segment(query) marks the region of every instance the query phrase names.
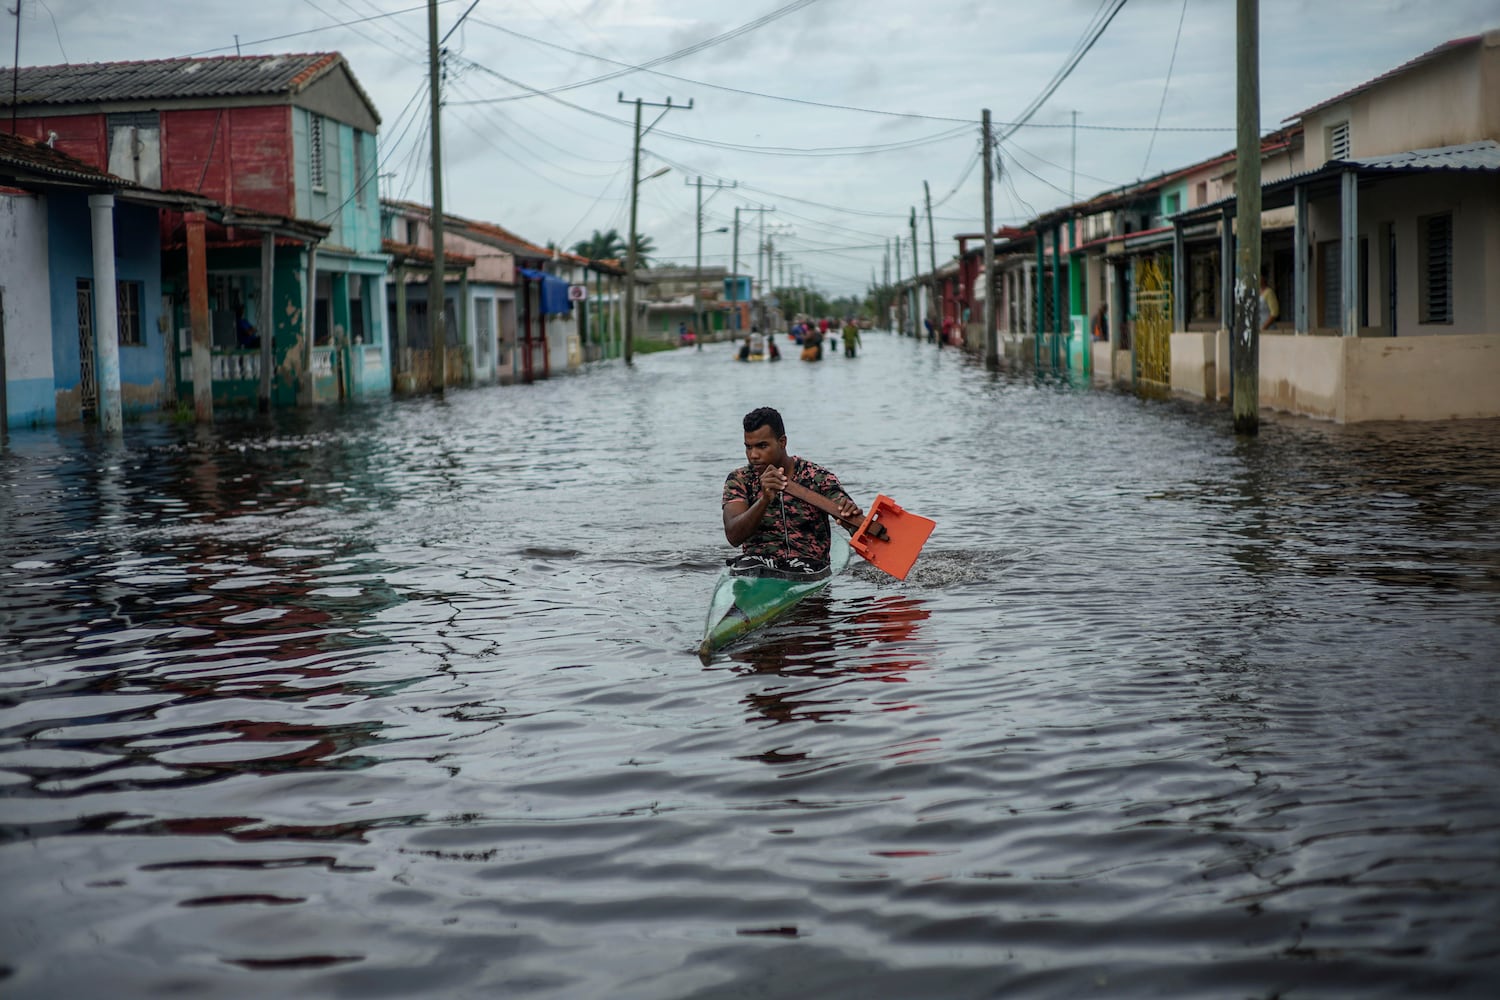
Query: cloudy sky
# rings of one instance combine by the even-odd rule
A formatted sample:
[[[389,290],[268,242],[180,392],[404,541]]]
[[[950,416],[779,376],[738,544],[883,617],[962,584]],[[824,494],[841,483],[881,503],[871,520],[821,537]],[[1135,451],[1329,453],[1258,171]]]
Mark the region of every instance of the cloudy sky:
[[[1002,136],[1003,175],[995,189],[996,223],[1019,223],[1064,203],[1233,148],[1235,2],[1224,0],[825,0],[479,0],[455,30],[473,0],[446,0],[438,6],[439,31],[450,35],[443,125],[446,206],[456,214],[500,223],[539,243],[573,244],[596,230],[627,229],[633,108],[618,97],[687,105],[666,115],[643,140],[642,175],[671,168],[640,186],[640,231],[654,238],[663,261],[693,263],[697,177],[705,182],[704,262],[729,264],[734,207],[775,207],[774,213],[741,212],[740,270],[751,272],[762,217],[787,270],[829,293],[859,292],[883,268],[887,241],[909,234],[909,212],[919,208],[922,268],[929,266],[922,184],[930,185],[939,262],[953,254],[953,235],[983,228],[978,119],[987,107]],[[30,66],[232,53],[342,51],[381,112],[382,194],[428,201],[426,10],[419,0],[22,0],[20,62]],[[1287,117],[1449,39],[1500,26],[1496,0],[1261,0],[1262,128],[1275,128]],[[1023,128],[1006,127],[1025,114],[1107,18],[1107,27]],[[4,53],[14,52],[16,18],[5,17]]]

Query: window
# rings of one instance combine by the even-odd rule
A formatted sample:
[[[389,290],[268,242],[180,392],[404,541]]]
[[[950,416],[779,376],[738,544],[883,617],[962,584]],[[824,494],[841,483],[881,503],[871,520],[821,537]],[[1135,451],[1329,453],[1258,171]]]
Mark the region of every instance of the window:
[[[1338,330],[1342,325],[1342,295],[1341,244],[1337,239],[1317,244],[1319,298],[1318,323],[1320,327]]]
[[[1165,196],[1164,203],[1164,214],[1169,216],[1178,213],[1181,208],[1181,196],[1179,192],[1175,192]]]
[[[1196,184],[1196,205],[1202,206],[1208,202],[1208,183],[1205,181]]]
[[[1337,160],[1347,160],[1351,153],[1349,126],[1348,120],[1331,125],[1325,130],[1326,136],[1328,159]]]
[[[406,228],[406,242],[408,245],[415,246],[419,245],[420,223],[414,219],[407,219],[405,224]]]
[[[310,113],[308,133],[309,143],[309,164],[311,188],[315,191],[322,192],[326,190],[326,183],[323,126],[323,117],[317,114]]]
[[[142,294],[142,286],[140,282],[126,281],[117,281],[117,316],[119,345],[124,346],[138,346],[143,344],[140,313]]]
[[[1452,213],[1418,218],[1420,300],[1420,322],[1424,324],[1451,324],[1453,320],[1452,259]]]
[[[160,126],[157,111],[143,112],[113,113],[106,115],[106,133],[108,144],[108,168],[110,172],[148,187],[159,188],[161,183]]]

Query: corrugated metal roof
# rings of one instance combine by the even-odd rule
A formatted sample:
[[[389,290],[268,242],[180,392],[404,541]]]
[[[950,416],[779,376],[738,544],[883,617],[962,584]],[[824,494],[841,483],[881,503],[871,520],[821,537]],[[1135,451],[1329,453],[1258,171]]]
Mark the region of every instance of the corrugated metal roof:
[[[186,99],[216,97],[294,94],[344,60],[338,53],[309,53],[174,59],[19,68],[16,106],[115,102],[120,101]],[[0,106],[10,106],[8,86],[0,97]]]
[[[22,174],[94,186],[101,190],[135,188],[140,187],[136,183],[108,173],[86,162],[41,143],[22,137],[0,132],[0,176],[18,177]]]
[[[1396,170],[1493,171],[1500,170],[1500,141],[1488,139],[1470,143],[1401,152],[1386,155],[1353,159],[1342,161],[1365,170]]]

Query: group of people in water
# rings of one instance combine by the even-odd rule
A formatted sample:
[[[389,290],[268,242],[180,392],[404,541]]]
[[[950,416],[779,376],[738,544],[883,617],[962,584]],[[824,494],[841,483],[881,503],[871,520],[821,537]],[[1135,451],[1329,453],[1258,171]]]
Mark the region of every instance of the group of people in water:
[[[830,318],[825,317],[818,320],[796,321],[787,332],[791,340],[801,347],[800,359],[804,361],[822,361],[825,341],[842,338],[845,358],[855,358],[862,343],[858,325],[848,316],[840,330]],[[774,333],[762,334],[757,327],[753,327],[738,352],[738,360],[743,361],[759,358],[776,361],[781,359],[781,353],[776,343]]]

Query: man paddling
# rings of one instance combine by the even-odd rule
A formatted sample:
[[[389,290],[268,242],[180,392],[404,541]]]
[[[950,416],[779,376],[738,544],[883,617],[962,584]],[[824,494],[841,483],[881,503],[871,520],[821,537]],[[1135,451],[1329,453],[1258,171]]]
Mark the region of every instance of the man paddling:
[[[745,415],[742,421],[747,464],[728,474],[723,490],[723,522],[727,542],[741,547],[741,555],[729,562],[736,571],[766,570],[800,574],[827,573],[830,560],[831,538],[828,515],[805,501],[786,495],[788,483],[796,483],[836,503],[841,519],[858,521],[864,516],[832,472],[812,462],[787,454],[784,424],[778,410],[762,406]]]

